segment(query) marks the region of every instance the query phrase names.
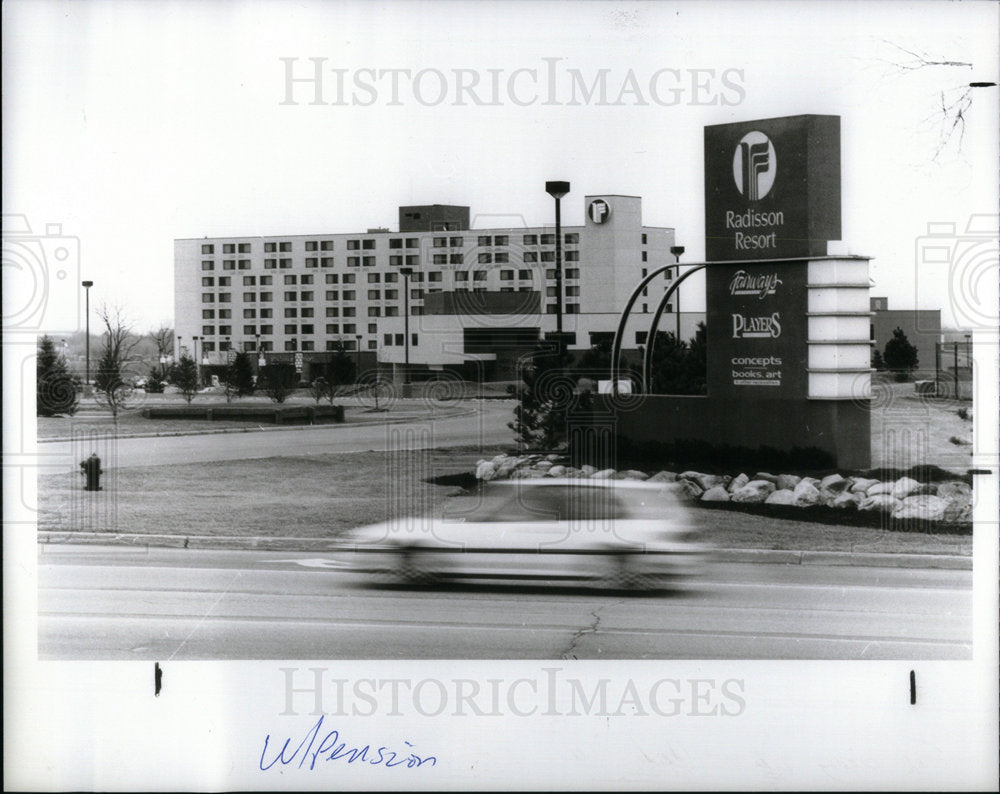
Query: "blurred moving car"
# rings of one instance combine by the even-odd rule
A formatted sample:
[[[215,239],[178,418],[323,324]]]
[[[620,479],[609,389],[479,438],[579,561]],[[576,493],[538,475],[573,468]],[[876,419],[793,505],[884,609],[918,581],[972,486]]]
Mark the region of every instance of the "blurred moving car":
[[[409,583],[429,583],[460,580],[509,580],[536,583],[587,584],[618,589],[658,589],[676,581],[677,576],[698,572],[708,550],[700,539],[699,512],[693,509],[677,484],[624,481],[551,478],[513,480],[483,483],[474,494],[448,499],[439,515],[408,517],[346,531],[337,542],[350,569],[378,575],[381,580]]]

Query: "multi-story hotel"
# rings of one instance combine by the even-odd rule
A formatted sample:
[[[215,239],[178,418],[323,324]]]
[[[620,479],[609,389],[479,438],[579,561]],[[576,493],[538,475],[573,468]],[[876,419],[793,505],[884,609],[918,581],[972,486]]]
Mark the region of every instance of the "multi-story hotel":
[[[399,208],[399,232],[373,228],[364,233],[324,233],[290,236],[204,238],[175,240],[175,313],[178,353],[196,354],[206,364],[223,364],[229,350],[257,351],[265,361],[296,361],[306,379],[316,376],[339,345],[363,358],[365,369],[375,362],[400,374],[408,355],[411,378],[418,379],[432,371],[454,370],[466,376],[499,381],[516,377],[517,360],[557,328],[555,232],[552,226],[470,229],[469,207],[434,205]],[[613,334],[630,293],[648,270],[673,263],[674,229],[641,225],[641,198],[616,195],[585,196],[585,225],[563,227],[563,329],[570,350],[583,350]],[[675,273],[670,271],[646,290],[627,331],[625,349],[644,344],[651,316]],[[700,315],[683,313],[680,325],[682,338],[693,337]],[[669,305],[660,328],[674,331],[678,319]]]

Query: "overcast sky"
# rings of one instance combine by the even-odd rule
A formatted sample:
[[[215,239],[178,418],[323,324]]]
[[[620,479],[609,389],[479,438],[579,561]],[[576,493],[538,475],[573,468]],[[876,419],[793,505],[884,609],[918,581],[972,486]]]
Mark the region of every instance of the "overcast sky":
[[[93,279],[92,303],[120,304],[143,331],[173,318],[173,239],[178,237],[345,232],[396,225],[398,204],[467,203],[477,226],[551,223],[552,207],[543,182],[565,178],[573,187],[564,203],[564,224],[582,224],[584,194],[609,192],[643,196],[644,224],[674,227],[691,263],[704,256],[702,130],[708,124],[808,113],[842,116],[843,240],[849,252],[872,256],[873,294],[888,295],[893,308],[941,308],[949,325],[955,278],[946,265],[917,270],[915,251],[929,223],[954,222],[963,233],[972,214],[998,212],[997,88],[976,89],[964,114],[964,136],[942,144],[942,106],[958,100],[970,81],[997,81],[998,5],[992,2],[567,3],[60,2],[4,2],[4,214],[23,214],[50,274],[44,330],[63,331],[76,322],[80,278]],[[61,224],[62,235],[79,239],[79,263],[54,264],[59,242],[46,239],[46,224]],[[315,62],[321,64],[323,104],[314,104],[314,85],[287,81],[286,76],[312,77]],[[5,248],[5,292],[15,294],[29,276],[9,269]],[[972,64],[922,66],[913,56]]]

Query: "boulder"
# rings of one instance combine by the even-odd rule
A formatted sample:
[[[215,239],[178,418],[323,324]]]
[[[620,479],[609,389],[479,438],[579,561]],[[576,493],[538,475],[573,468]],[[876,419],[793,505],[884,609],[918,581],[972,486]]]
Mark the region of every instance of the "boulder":
[[[588,477],[598,471],[597,468],[589,464],[585,464],[580,467],[581,472]]]
[[[730,495],[726,488],[723,486],[719,485],[711,488],[703,493],[701,497],[701,501],[729,501]]]
[[[933,495],[913,495],[903,499],[893,511],[892,517],[897,520],[917,520],[938,521],[943,519],[948,504],[945,500]]]
[[[476,479],[487,481],[494,479],[495,471],[494,464],[489,461],[483,461],[477,465],[475,475]]]
[[[778,490],[793,490],[797,484],[801,481],[801,477],[796,475],[786,474],[778,475],[776,486]]]
[[[616,473],[614,469],[605,469],[600,471],[597,471],[590,475],[590,479],[601,480],[608,479],[612,479]]]
[[[914,492],[910,494],[911,496],[922,495],[936,495],[938,487],[936,483],[923,483]]]
[[[820,488],[835,494],[838,494],[846,490],[851,483],[840,475],[835,473],[824,477],[820,482]]]
[[[795,496],[793,491],[788,489],[778,489],[773,492],[766,498],[765,503],[769,504],[786,505],[791,505],[795,504]]]
[[[490,461],[495,465],[493,466],[498,466],[504,462],[507,458],[506,454],[500,454],[496,456]]]
[[[692,498],[699,499],[706,489],[702,488],[697,482],[690,480],[680,480],[686,494]]]
[[[897,500],[888,493],[881,492],[871,496],[867,496],[858,504],[858,510],[867,512],[874,511],[889,513],[893,512],[899,504],[899,500]]]
[[[649,482],[674,482],[678,479],[676,473],[664,470],[663,470],[649,478]]]
[[[547,460],[541,460],[533,464],[533,467],[540,470],[546,470],[552,467],[553,463]]]
[[[776,485],[777,485],[778,476],[765,472],[757,472],[752,479],[754,481],[767,481],[771,482]]]
[[[821,495],[816,485],[806,479],[804,479],[798,483],[793,491],[794,503],[796,506],[803,507],[815,505],[821,503]]]
[[[893,484],[892,495],[898,499],[903,499],[913,494],[922,484],[917,481],[908,477],[902,477]]]
[[[745,485],[732,493],[732,501],[743,503],[759,503],[764,502],[769,495],[775,491],[775,483],[768,480],[758,480],[756,479],[749,482]]]
[[[741,473],[729,483],[728,488],[729,492],[731,493],[746,485],[751,480],[745,473]]]
[[[879,481],[875,479],[857,477],[852,479],[852,483],[850,488],[851,492],[865,494],[872,486],[877,485]]]
[[[968,484],[962,481],[950,481],[938,484],[936,495],[944,499],[953,499],[960,496],[966,500],[971,500],[972,490]]]
[[[829,503],[830,507],[837,509],[846,509],[853,510],[857,508],[863,497],[859,494],[850,492],[845,490],[839,494]]]
[[[882,482],[877,481],[865,491],[867,497],[872,497],[882,495],[892,495],[894,487],[894,482],[890,481]]]
[[[562,460],[563,456],[557,453],[553,453],[545,456],[545,460],[551,463],[556,463]]]
[[[566,472],[567,470],[565,466],[556,464],[558,465],[552,465],[548,470],[547,474],[551,477],[562,477],[566,476]]]
[[[644,481],[649,479],[649,475],[644,472],[636,470],[626,470],[624,473],[624,479]]]
[[[820,481],[819,479],[812,477],[803,477],[799,482],[806,482],[812,485],[817,488],[819,487]]]

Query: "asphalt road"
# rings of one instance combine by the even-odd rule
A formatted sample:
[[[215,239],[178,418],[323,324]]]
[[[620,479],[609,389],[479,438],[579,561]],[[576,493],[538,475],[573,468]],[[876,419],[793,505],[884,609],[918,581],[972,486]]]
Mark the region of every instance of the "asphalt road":
[[[462,402],[463,413],[457,416],[454,408],[424,415],[407,421],[396,421],[407,413],[403,405],[384,414],[372,414],[372,424],[323,425],[283,430],[270,428],[260,432],[217,433],[201,435],[124,438],[111,442],[100,439],[95,443],[84,437],[76,440],[38,443],[38,452],[44,466],[59,469],[76,460],[81,460],[95,450],[100,454],[104,469],[274,457],[284,455],[306,455],[444,447],[512,444],[513,438],[507,424],[512,418],[512,402],[504,400],[484,400]],[[377,421],[382,415],[386,422]]]
[[[612,592],[510,587],[430,589],[377,588],[340,569],[336,556],[307,553],[47,545],[39,548],[39,659],[50,660],[480,659],[964,659],[972,658],[971,571],[717,563],[687,591],[657,596],[633,596]]]

